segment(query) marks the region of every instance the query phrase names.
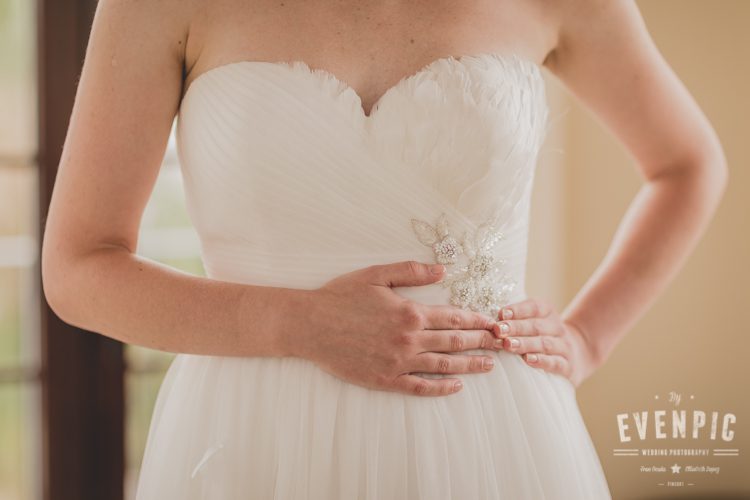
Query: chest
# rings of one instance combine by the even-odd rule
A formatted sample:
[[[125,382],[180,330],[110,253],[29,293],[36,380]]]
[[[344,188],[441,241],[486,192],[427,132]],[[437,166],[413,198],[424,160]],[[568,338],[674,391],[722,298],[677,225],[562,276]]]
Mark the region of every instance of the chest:
[[[184,88],[188,88],[194,79],[207,70],[233,61],[252,60],[275,62],[303,60],[312,68],[325,70],[349,85],[360,97],[363,110],[368,115],[377,101],[403,77],[414,73],[431,61],[443,56],[487,52],[517,53],[533,61],[543,61],[551,36],[535,1],[481,0],[462,2],[441,1],[387,2],[378,1],[350,2],[327,0],[312,2],[287,1],[275,2],[264,0],[245,2],[230,0],[213,0],[200,6],[191,24],[185,56],[186,74]]]

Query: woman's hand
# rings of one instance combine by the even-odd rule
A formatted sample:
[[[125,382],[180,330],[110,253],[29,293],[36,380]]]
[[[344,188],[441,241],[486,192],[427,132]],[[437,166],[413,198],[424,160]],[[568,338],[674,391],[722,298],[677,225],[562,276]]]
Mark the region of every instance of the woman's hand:
[[[433,284],[443,278],[444,268],[437,274],[431,273],[429,265],[412,261],[391,264],[375,265],[338,276],[312,292],[309,304],[300,314],[300,322],[287,329],[283,341],[289,355],[311,360],[325,371],[345,380],[365,387],[423,396],[440,396],[449,395],[461,389],[460,379],[454,377],[426,378],[411,373],[456,374],[486,372],[493,368],[493,356],[452,353],[472,349],[490,349],[499,352],[503,342],[495,337],[496,322],[486,315],[449,305],[427,305],[404,298],[390,288],[396,286],[412,286]]]
[[[521,302],[504,306],[498,315],[498,336],[504,339],[504,349],[509,352],[519,354],[529,365],[567,377],[576,388],[597,369],[600,365],[591,342],[581,330],[573,324],[562,319],[551,304],[542,300],[529,298]]]

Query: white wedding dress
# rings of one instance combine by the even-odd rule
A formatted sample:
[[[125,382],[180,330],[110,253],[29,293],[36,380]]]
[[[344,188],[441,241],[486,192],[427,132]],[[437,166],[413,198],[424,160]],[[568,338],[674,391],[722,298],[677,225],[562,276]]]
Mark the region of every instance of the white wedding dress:
[[[181,102],[176,131],[188,211],[201,240],[202,256],[208,278],[256,285],[312,289],[341,274],[375,264],[411,260],[447,263],[448,275],[443,283],[393,289],[397,294],[428,304],[451,304],[496,316],[499,306],[526,298],[524,283],[531,190],[537,156],[548,128],[548,108],[540,66],[515,54],[483,53],[437,59],[392,86],[366,116],[356,91],[331,73],[300,62],[239,61],[214,68],[196,78]],[[527,365],[518,354],[476,349],[464,353],[492,355],[497,363],[491,372],[453,375],[464,380],[463,390],[449,396],[429,397],[369,389],[338,379],[304,358],[253,358],[177,355],[164,379],[154,411],[137,490],[137,500],[250,499],[372,500],[611,499],[601,465],[579,410],[574,386],[564,377]]]

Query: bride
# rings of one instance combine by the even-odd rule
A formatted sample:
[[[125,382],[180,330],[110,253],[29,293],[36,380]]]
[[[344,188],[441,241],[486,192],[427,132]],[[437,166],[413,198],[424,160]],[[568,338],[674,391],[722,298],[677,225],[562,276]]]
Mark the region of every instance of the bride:
[[[727,182],[725,158],[713,128],[653,44],[635,4],[622,0],[520,0],[512,2],[282,2],[226,0],[99,1],[45,230],[42,260],[43,286],[49,304],[64,321],[124,342],[177,353],[164,380],[155,407],[137,491],[137,499],[610,499],[608,484],[575,400],[576,388],[603,364],[621,339],[676,274],[708,224]],[[537,156],[549,125],[543,69],[554,75],[628,147],[645,182],[629,208],[604,261],[564,311],[524,290],[530,195]],[[206,277],[192,276],[135,255],[140,217],[151,192],[174,118],[188,211],[200,237]]]

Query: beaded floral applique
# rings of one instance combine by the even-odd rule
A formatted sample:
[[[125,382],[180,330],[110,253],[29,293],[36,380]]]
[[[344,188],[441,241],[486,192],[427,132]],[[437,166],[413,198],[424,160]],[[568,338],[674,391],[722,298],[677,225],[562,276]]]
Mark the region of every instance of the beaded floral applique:
[[[451,287],[451,304],[476,311],[496,315],[502,306],[507,304],[509,295],[517,283],[513,278],[503,271],[506,263],[506,259],[498,259],[490,252],[494,245],[505,236],[500,230],[500,221],[498,215],[494,215],[477,227],[473,234],[464,233],[459,241],[450,231],[446,213],[442,212],[434,226],[422,220],[411,219],[412,227],[421,243],[432,248],[437,262],[446,265],[445,277],[440,282],[444,288]]]

